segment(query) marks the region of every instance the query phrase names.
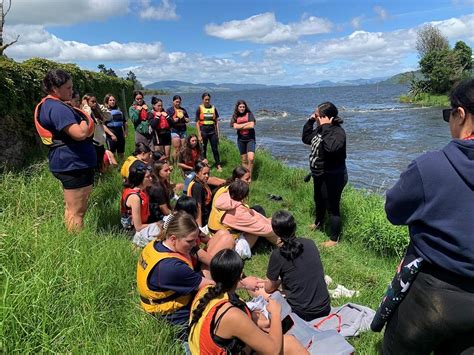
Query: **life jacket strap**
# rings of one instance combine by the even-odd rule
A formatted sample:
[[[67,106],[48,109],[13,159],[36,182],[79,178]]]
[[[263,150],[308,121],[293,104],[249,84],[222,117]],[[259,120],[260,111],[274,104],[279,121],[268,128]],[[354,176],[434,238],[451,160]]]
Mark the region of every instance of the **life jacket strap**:
[[[160,299],[154,299],[156,300],[146,298],[141,295],[140,296],[141,301],[146,304],[149,305],[157,305],[162,304],[167,302],[172,301],[180,297],[177,293],[173,293],[173,294],[167,297]]]

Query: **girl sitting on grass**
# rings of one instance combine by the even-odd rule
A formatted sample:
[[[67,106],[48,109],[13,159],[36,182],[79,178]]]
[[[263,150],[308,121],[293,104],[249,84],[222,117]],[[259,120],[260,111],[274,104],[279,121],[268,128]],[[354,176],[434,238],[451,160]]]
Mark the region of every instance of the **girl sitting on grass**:
[[[273,230],[281,241],[278,249],[274,249],[270,257],[267,272],[267,279],[264,286],[266,293],[274,293],[281,284],[286,298],[294,313],[306,321],[310,321],[320,317],[326,316],[331,312],[330,299],[324,277],[324,271],[318,250],[313,240],[302,238],[296,238],[296,222],[289,212],[281,210],[274,213],[271,222]]]
[[[151,184],[151,179],[149,169],[143,162],[138,162],[130,167],[128,178],[124,185],[125,187],[122,194],[121,203],[121,223],[125,230],[134,232],[133,243],[140,247],[144,247],[147,243],[155,238],[159,234],[160,229],[156,223],[147,224],[150,215],[149,198],[145,190]]]

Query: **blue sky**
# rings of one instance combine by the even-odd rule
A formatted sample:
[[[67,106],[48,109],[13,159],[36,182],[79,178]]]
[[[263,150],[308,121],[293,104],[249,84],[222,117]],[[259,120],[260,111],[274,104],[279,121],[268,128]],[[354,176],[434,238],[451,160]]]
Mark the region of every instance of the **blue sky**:
[[[194,82],[287,84],[310,83],[322,80],[342,81],[348,79],[382,77],[417,68],[416,33],[424,24],[435,24],[453,45],[458,40],[463,40],[472,47],[474,43],[474,0],[412,1],[390,1],[260,0],[221,1],[165,0],[14,0],[5,29],[7,40],[20,35],[20,41],[6,50],[7,55],[20,61],[37,56],[63,62],[73,62],[84,68],[95,70],[100,62],[112,68],[120,75],[124,75],[131,69],[144,84],[162,80],[180,80]]]

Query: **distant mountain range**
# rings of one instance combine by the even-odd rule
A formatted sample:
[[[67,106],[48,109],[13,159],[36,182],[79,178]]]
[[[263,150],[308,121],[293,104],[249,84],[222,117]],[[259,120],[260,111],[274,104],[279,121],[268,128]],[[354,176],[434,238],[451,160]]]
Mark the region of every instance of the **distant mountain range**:
[[[196,84],[188,82],[171,80],[172,81],[159,81],[145,86],[145,89],[155,89],[164,90],[173,93],[189,93],[211,91],[234,91],[285,87],[296,88],[314,88],[323,87],[346,86],[354,86],[379,83],[382,84],[398,84],[409,83],[412,76],[419,72],[410,72],[399,74],[389,78],[383,77],[368,79],[362,79],[348,80],[336,82],[327,80],[321,81],[314,83],[302,84],[286,86],[278,85],[250,84],[222,83],[223,84],[207,83],[198,83]]]

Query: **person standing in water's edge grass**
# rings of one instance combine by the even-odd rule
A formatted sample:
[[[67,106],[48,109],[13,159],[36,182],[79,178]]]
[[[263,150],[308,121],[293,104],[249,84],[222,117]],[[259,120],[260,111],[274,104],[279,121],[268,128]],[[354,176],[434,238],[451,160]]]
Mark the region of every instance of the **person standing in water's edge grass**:
[[[344,130],[340,125],[344,122],[338,115],[338,110],[335,105],[329,102],[324,102],[319,105],[303,127],[302,139],[303,143],[311,145],[311,152],[309,158],[310,168],[314,186],[314,199],[316,207],[316,216],[314,225],[311,225],[312,229],[317,229],[324,230],[323,226],[325,217],[327,210],[329,213],[330,227],[330,240],[321,244],[328,247],[336,245],[339,240],[342,228],[340,212],[340,203],[342,192],[348,180],[347,170],[345,162],[346,158],[346,135]],[[317,128],[313,128],[315,122],[317,123]]]

